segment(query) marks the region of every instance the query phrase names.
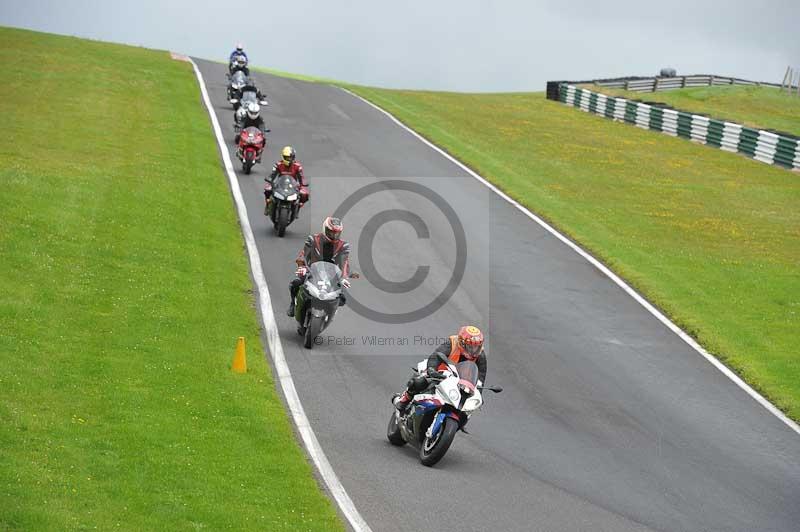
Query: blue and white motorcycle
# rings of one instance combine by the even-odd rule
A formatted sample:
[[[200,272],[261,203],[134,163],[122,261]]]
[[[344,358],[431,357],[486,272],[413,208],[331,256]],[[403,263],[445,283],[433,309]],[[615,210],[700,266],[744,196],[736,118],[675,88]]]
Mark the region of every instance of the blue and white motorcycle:
[[[447,365],[447,369],[432,376],[427,375],[427,359],[419,363],[412,379],[427,379],[430,385],[428,389],[414,396],[408,409],[402,413],[394,409],[387,428],[387,437],[390,443],[397,446],[402,446],[408,443],[418,449],[421,463],[427,466],[432,466],[441,460],[451,445],[458,430],[464,431],[464,427],[469,419],[483,404],[481,391],[487,389],[495,393],[501,392],[503,388],[483,386],[478,379],[478,367],[473,361],[463,361],[455,365],[445,356],[438,354],[441,361]]]

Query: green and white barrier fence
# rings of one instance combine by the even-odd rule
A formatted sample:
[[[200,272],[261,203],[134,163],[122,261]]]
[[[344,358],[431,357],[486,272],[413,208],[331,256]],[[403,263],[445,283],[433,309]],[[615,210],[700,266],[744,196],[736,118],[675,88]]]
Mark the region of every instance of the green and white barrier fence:
[[[565,83],[559,83],[557,89],[557,99],[565,104],[579,108],[583,111],[626,122],[641,128],[659,131],[669,135],[686,138],[727,151],[746,155],[764,163],[777,165],[791,169],[800,169],[800,138],[785,134],[750,128],[742,125],[657,105],[653,105],[605,95]],[[548,97],[552,99],[556,96],[555,92],[548,86]]]

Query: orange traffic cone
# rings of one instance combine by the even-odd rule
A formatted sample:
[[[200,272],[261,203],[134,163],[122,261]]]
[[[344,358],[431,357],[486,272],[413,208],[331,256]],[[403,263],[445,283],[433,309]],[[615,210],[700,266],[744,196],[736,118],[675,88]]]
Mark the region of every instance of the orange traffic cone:
[[[246,358],[245,337],[239,337],[237,343],[235,354],[234,358],[232,363],[231,370],[238,373],[247,373],[247,367]]]

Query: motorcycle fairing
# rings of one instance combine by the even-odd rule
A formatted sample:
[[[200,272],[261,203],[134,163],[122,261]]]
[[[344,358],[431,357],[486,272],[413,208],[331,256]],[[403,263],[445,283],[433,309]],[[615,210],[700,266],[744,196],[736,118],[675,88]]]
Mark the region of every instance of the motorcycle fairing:
[[[433,422],[430,427],[429,432],[431,437],[435,437],[440,429],[447,415],[445,412],[440,411],[436,415]]]
[[[415,405],[416,409],[415,413],[422,414],[434,409],[441,407],[443,404],[442,400],[434,394],[419,394],[413,397],[413,404]]]

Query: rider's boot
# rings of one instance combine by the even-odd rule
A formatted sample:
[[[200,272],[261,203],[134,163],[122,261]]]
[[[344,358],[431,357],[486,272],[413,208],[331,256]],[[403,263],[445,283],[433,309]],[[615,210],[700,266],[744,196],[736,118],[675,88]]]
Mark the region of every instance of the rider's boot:
[[[395,395],[392,402],[397,410],[401,413],[405,413],[409,406],[412,398],[407,389],[400,395]]]
[[[295,300],[293,297],[287,310],[287,316],[292,317],[294,317],[295,313]]]

